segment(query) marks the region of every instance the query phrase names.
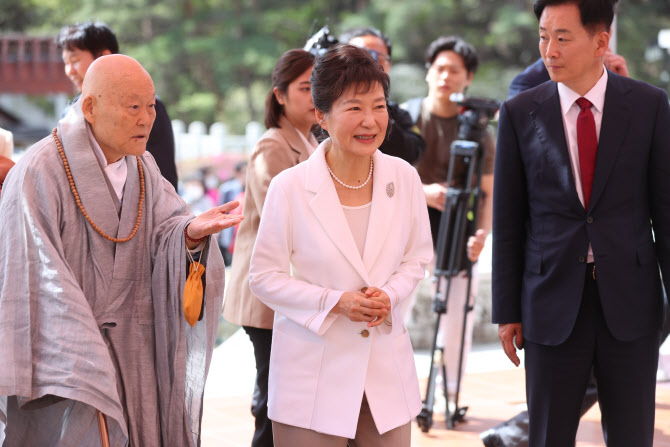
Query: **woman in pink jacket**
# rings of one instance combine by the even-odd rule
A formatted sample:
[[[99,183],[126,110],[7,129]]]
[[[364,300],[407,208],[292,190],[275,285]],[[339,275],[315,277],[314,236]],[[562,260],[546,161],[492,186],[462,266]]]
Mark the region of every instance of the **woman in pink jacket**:
[[[414,168],[399,158],[388,156],[377,150],[387,134],[389,78],[366,50],[349,45],[336,45],[315,63],[310,81],[317,120],[329,136],[307,161],[277,175],[270,185],[250,267],[250,289],[275,312],[269,383],[268,415],[273,422],[274,442],[277,447],[323,446],[406,447],[410,445],[410,420],[420,412],[421,402],[412,349],[402,316],[401,304],[410,296],[432,256],[432,245],[422,185]]]

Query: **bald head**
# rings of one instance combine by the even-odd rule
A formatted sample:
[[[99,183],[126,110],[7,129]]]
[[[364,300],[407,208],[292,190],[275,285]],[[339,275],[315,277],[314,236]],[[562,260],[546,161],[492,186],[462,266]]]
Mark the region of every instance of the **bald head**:
[[[91,64],[86,73],[82,87],[82,111],[86,120],[90,125],[96,139],[109,163],[116,161],[126,155],[140,155],[144,152],[149,134],[155,118],[155,95],[153,82],[147,71],[134,59],[125,55],[116,54],[99,57]]]
[[[100,57],[93,62],[88,69],[85,76],[82,87],[82,98],[89,94],[95,94],[96,96],[106,90],[116,91],[122,85],[129,81],[136,82],[149,82],[153,87],[153,82],[148,72],[134,59],[128,56],[120,54],[113,54]]]

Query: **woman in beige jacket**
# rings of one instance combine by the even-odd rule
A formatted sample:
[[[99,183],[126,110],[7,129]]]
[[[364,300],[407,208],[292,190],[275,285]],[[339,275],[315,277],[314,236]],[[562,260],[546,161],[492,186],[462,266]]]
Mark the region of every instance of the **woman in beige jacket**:
[[[247,168],[244,208],[244,218],[236,237],[231,276],[224,304],[223,316],[229,322],[243,326],[253,343],[257,372],[252,409],[252,413],[256,419],[256,429],[251,447],[273,447],[271,423],[267,416],[268,376],[274,312],[254,296],[249,288],[249,265],[260,222],[261,213],[270,181],[282,171],[306,160],[318,145],[310,130],[316,122],[309,79],[315,56],[303,50],[295,49],[284,53],[279,59],[272,74],[272,88],[266,100],[265,125],[268,129],[255,146]]]

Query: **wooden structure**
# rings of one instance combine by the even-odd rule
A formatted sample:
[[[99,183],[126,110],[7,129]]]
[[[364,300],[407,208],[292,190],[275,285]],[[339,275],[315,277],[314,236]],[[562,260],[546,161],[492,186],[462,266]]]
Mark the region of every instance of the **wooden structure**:
[[[46,95],[60,93],[74,94],[74,86],[64,73],[64,68],[60,53],[53,37],[39,37],[16,34],[0,34],[0,94],[5,93],[35,95]]]

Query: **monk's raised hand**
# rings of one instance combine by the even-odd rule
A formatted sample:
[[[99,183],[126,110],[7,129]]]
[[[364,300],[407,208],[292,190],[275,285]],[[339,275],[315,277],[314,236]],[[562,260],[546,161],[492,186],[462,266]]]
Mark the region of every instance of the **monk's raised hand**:
[[[228,213],[239,206],[239,201],[232,201],[225,204],[213,208],[197,216],[188,226],[187,232],[189,237],[197,240],[238,224],[244,216],[235,214],[232,215]]]

